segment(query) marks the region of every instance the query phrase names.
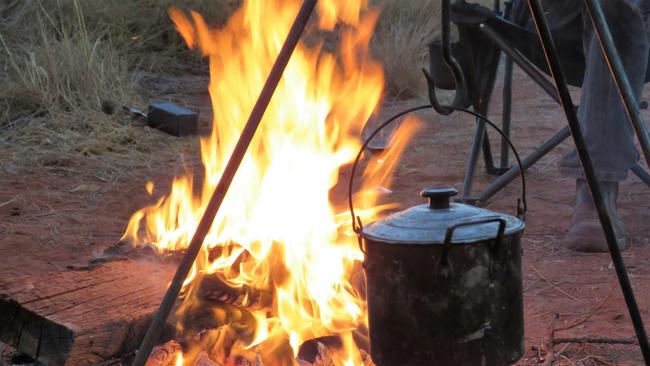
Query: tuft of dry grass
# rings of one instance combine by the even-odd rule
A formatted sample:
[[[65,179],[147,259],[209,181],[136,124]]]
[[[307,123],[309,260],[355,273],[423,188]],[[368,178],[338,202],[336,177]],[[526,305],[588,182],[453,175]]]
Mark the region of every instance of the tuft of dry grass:
[[[211,14],[211,19],[223,22],[235,2],[208,0],[114,0],[110,1],[54,0],[5,0],[0,3],[0,85],[0,146],[5,152],[3,168],[10,162],[21,165],[65,165],[80,157],[101,158],[102,162],[118,171],[126,166],[149,161],[143,154],[160,147],[172,140],[159,133],[135,124],[126,116],[118,114],[110,116],[102,113],[100,105],[105,100],[139,105],[143,102],[137,78],[141,71],[154,71],[168,73],[192,70],[196,67],[198,58],[190,59],[165,12],[170,5],[196,9]]]
[[[400,99],[404,99],[422,95],[423,87],[423,81],[421,69],[426,66],[428,49],[428,44],[432,42],[439,26],[438,18],[440,0],[402,0],[398,1],[384,0],[373,0],[372,3],[380,9],[381,13],[371,45],[373,53],[382,63],[385,69],[387,85],[389,94]]]
[[[431,42],[440,37],[440,20],[441,0],[370,0],[372,4],[380,9],[381,13],[372,42],[372,49],[374,54],[384,65],[389,95],[401,99],[425,96],[425,85],[421,70],[428,67],[428,47]],[[495,0],[475,0],[469,2],[476,3],[491,8]],[[452,37],[458,37],[454,33]]]

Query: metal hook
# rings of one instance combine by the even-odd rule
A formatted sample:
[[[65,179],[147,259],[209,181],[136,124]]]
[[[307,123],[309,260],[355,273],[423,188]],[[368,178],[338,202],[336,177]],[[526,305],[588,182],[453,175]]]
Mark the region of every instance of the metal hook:
[[[442,50],[444,62],[452,72],[455,83],[455,93],[453,101],[451,104],[452,107],[461,106],[466,99],[466,86],[465,77],[458,63],[451,52],[450,26],[451,28],[451,7],[450,0],[442,0],[441,18],[442,22],[442,30],[441,34],[442,40]],[[438,100],[435,89],[436,89],[434,80],[426,70],[423,70],[428,86],[428,93],[431,104],[435,111],[443,115],[450,115],[454,109],[443,107]],[[458,3],[464,3],[464,0],[457,0]]]

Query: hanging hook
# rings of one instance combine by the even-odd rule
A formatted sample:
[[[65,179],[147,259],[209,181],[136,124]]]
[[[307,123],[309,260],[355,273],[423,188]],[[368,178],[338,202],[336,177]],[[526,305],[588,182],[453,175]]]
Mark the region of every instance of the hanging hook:
[[[455,83],[455,93],[453,101],[451,104],[452,107],[461,106],[466,99],[466,88],[465,77],[458,63],[451,52],[451,38],[450,34],[451,20],[451,7],[450,0],[442,0],[441,17],[442,22],[441,25],[442,49],[443,59],[448,68],[452,71]],[[435,83],[433,79],[427,71],[423,70],[428,86],[428,93],[431,104],[435,111],[443,115],[448,115],[452,113],[454,109],[443,107],[437,99]],[[464,3],[464,0],[456,0],[460,3]]]

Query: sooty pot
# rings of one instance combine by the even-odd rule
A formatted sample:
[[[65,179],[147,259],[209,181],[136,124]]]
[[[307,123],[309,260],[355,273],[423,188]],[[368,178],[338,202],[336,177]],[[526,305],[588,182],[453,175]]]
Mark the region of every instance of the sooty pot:
[[[523,221],[515,217],[460,203],[450,203],[450,197],[458,193],[454,188],[425,189],[420,195],[429,199],[429,203],[410,208],[365,226],[361,230],[365,255],[364,266],[367,278],[371,356],[377,366],[438,365],[442,366],[463,365],[471,366],[512,364],[522,356],[524,334],[521,265],[521,239],[525,225]]]

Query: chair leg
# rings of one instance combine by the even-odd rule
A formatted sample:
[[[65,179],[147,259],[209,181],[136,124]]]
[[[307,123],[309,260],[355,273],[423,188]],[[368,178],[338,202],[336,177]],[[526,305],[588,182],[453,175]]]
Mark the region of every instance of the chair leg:
[[[649,173],[638,163],[631,168],[631,171],[638,177],[648,186],[650,186],[650,173]]]
[[[472,193],[472,187],[479,154],[483,145],[483,139],[486,133],[486,128],[484,123],[477,120],[472,140],[468,162],[465,174],[463,189],[463,198],[470,198]]]
[[[511,58],[506,56],[504,71],[504,79],[502,99],[503,99],[502,112],[502,130],[507,137],[510,138],[512,96],[512,84],[513,62]],[[509,166],[509,147],[505,139],[502,138],[500,156],[500,170],[507,169]]]
[[[487,173],[491,175],[500,175],[500,169],[494,164],[494,160],[490,141],[489,136],[486,129],[483,139],[482,144],[482,148],[484,160],[485,165]]]

